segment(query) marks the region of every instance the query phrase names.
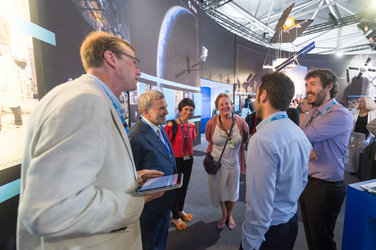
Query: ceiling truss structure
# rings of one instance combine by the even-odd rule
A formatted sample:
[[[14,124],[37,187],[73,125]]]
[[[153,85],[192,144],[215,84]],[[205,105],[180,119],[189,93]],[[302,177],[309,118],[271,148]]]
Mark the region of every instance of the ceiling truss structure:
[[[335,21],[330,21],[323,23],[314,25],[307,27],[307,28],[300,36],[310,35],[312,34],[334,29],[353,24],[358,24],[361,20],[359,16],[360,15],[351,15],[353,16],[348,16],[343,18],[339,18]]]
[[[219,12],[214,9],[211,9],[205,12],[207,14],[220,24],[227,28],[228,29],[232,32],[238,35],[247,39],[252,39],[250,40],[255,41],[260,44],[264,45],[268,44],[269,40],[270,39],[267,39],[261,35],[255,32],[243,25],[239,23],[225,15]]]
[[[313,24],[309,25],[292,43],[269,43],[275,32],[274,29],[287,5],[283,7],[281,1],[269,0],[270,1],[260,0],[194,0],[201,9],[212,18],[224,27],[234,33],[246,39],[268,47],[280,50],[293,51],[297,51],[312,41],[317,43],[316,49],[311,53],[324,54],[330,54],[338,52],[345,54],[363,54],[376,53],[373,48],[364,35],[355,25],[364,20],[359,14],[366,5],[364,0],[357,1],[335,0],[299,0],[289,1],[295,3],[290,16],[292,15],[296,20],[314,20]]]

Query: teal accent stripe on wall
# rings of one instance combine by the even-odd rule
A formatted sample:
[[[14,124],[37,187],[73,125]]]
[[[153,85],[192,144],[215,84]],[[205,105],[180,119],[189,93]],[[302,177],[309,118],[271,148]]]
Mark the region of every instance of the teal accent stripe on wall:
[[[52,32],[48,30],[33,23],[22,18],[16,16],[12,16],[10,19],[11,25],[18,31],[45,42],[50,44],[56,46],[56,44],[55,33]]]
[[[0,203],[1,203],[19,194],[20,192],[20,179],[18,179],[2,186],[0,186]]]

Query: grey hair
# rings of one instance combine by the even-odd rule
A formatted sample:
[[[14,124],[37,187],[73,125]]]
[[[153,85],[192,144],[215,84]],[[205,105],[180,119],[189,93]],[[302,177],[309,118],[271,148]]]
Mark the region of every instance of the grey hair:
[[[372,111],[376,110],[376,105],[373,97],[369,96],[363,96],[358,99],[364,98],[362,99],[364,99],[365,107],[368,112],[371,111]]]
[[[152,100],[158,100],[163,99],[165,98],[163,93],[159,91],[155,90],[149,90],[144,93],[138,98],[138,109],[140,113],[141,114],[142,114],[142,110],[145,108],[149,111],[152,105]]]

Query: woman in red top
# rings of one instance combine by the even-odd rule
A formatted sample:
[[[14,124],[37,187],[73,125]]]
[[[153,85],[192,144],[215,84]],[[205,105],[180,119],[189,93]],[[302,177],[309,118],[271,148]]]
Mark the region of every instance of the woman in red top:
[[[195,124],[188,119],[192,118],[195,107],[194,103],[190,98],[185,98],[178,104],[178,109],[180,114],[179,117],[175,119],[175,137],[174,134],[174,124],[170,121],[165,127],[166,132],[168,137],[171,142],[174,151],[176,162],[177,170],[179,173],[183,173],[183,184],[181,188],[177,190],[177,195],[175,203],[172,209],[173,218],[172,222],[175,226],[177,230],[182,231],[188,228],[187,227],[186,222],[192,221],[193,215],[185,213],[183,210],[187,189],[192,170],[193,160],[193,140],[196,140]]]

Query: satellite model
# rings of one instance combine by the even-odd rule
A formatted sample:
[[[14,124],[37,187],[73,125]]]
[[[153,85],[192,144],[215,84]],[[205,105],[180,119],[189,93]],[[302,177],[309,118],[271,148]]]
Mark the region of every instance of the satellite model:
[[[349,70],[359,70],[359,72],[357,76],[357,79],[360,79],[362,76],[364,72],[368,71],[372,72],[376,72],[376,69],[372,68],[369,68],[367,67],[369,63],[371,60],[370,56],[369,58],[368,56],[364,64],[364,66],[356,67],[349,67]]]
[[[284,68],[288,66],[290,64],[294,62],[298,63],[298,61],[297,59],[303,56],[314,49],[315,47],[315,42],[313,41],[302,49],[300,50],[295,54],[291,57],[286,60],[279,65],[275,67],[275,71],[280,71]]]
[[[201,47],[201,54],[199,58],[194,64],[190,65],[190,60],[188,56],[186,58],[186,69],[182,71],[175,75],[175,78],[177,78],[184,74],[184,73],[188,73],[188,74],[192,71],[201,71],[204,63],[206,61],[208,54],[208,50],[206,47],[202,46]]]

